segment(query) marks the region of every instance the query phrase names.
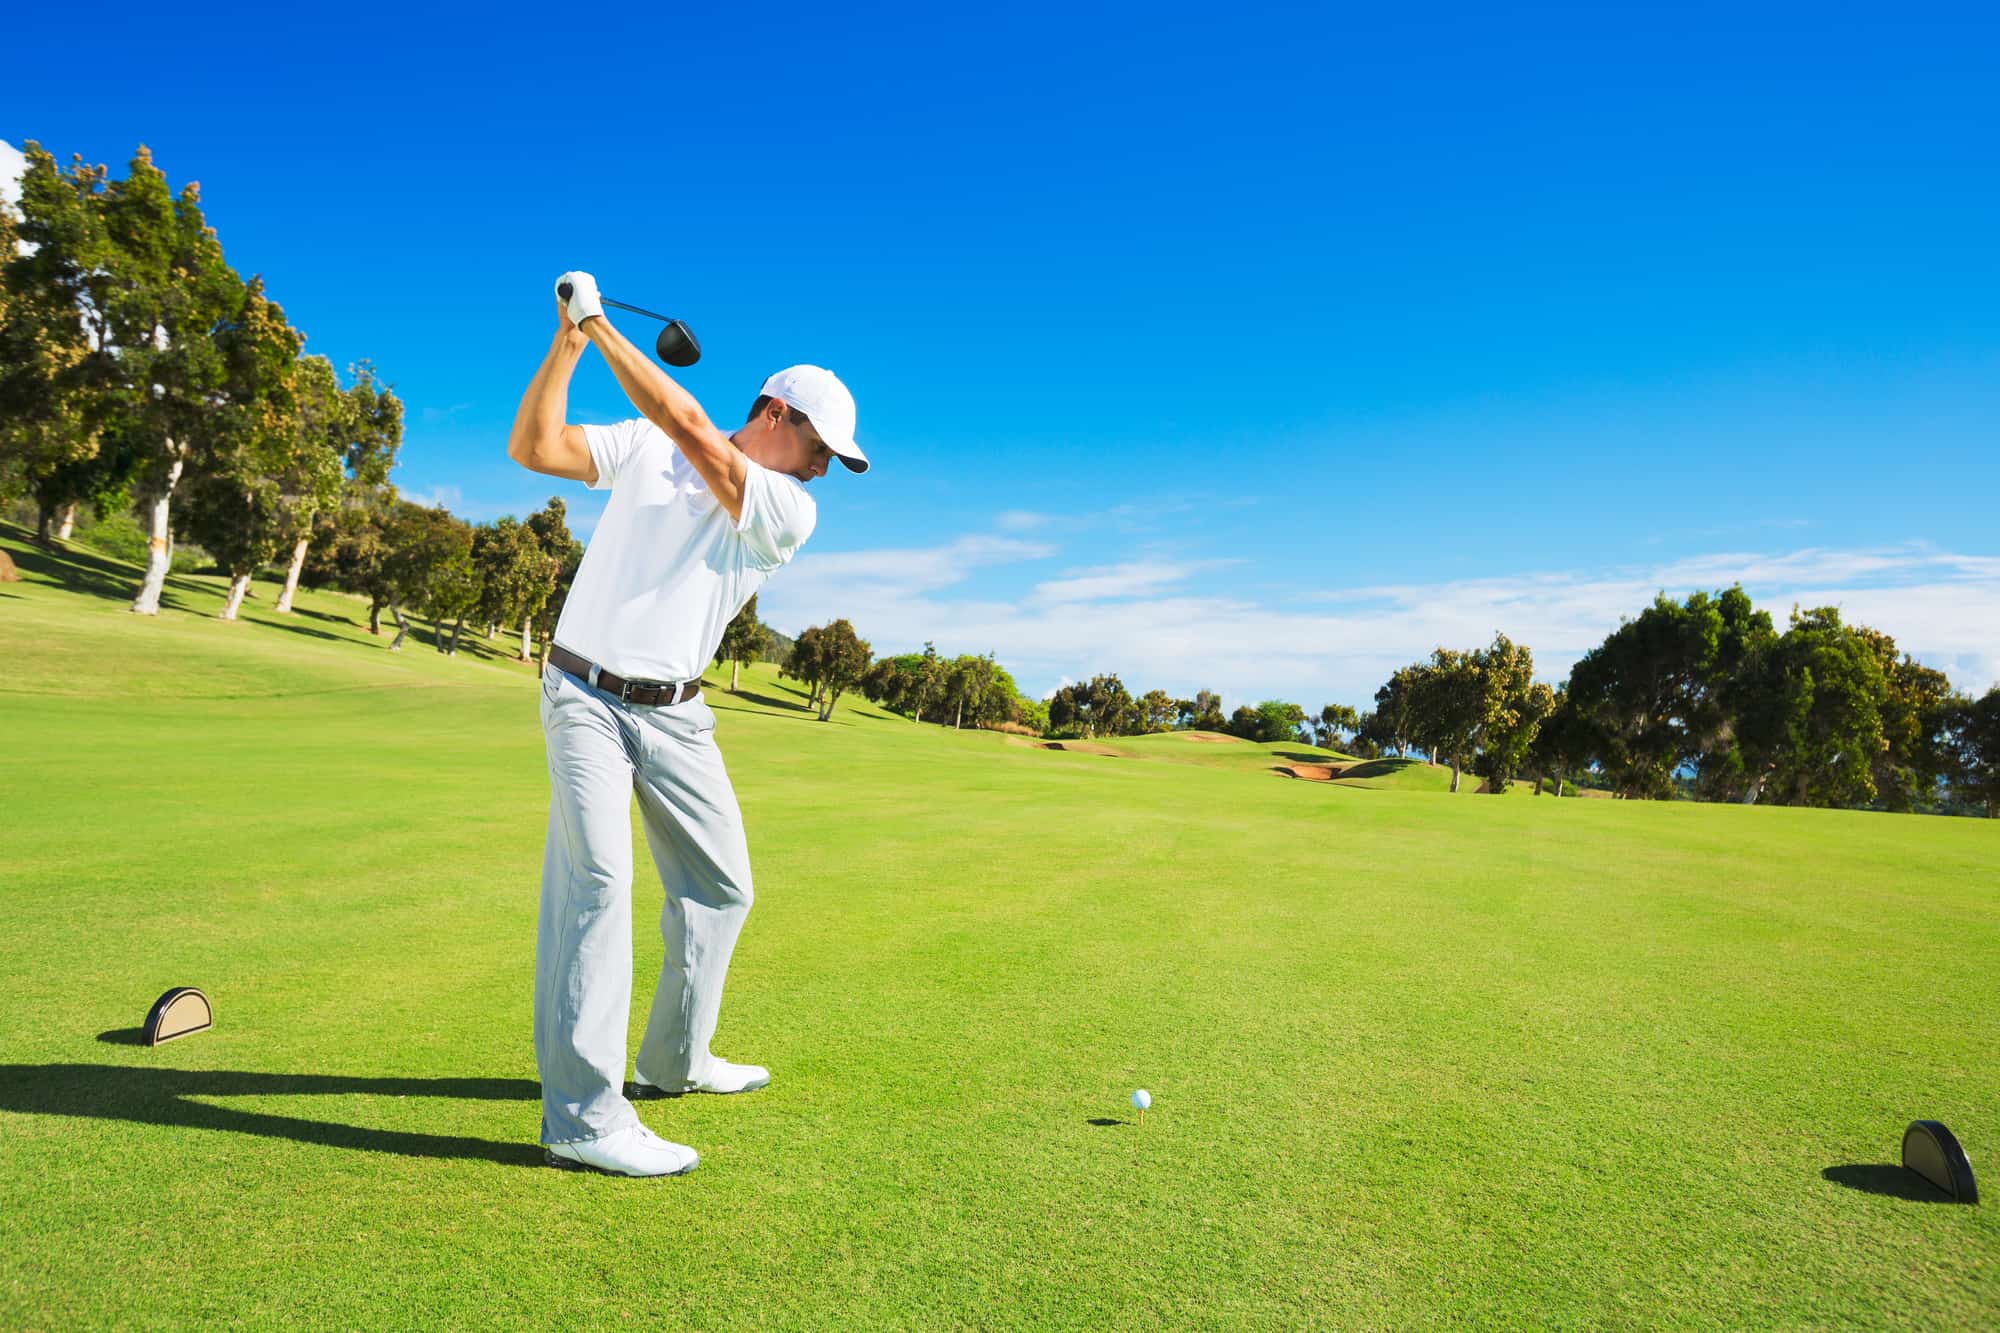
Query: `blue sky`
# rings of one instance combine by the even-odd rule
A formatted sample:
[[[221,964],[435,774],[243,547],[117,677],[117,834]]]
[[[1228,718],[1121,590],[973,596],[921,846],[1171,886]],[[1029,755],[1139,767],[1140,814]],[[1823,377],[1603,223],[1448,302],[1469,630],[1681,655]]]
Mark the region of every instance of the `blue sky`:
[[[2000,25],[1990,8],[1825,6],[1483,9],[1294,7],[734,10],[684,18],[656,8],[553,25],[542,10],[265,12],[194,22],[148,9],[93,8],[86,53],[57,8],[13,18],[0,138],[121,166],[143,140],[176,185],[194,177],[233,264],[260,274],[317,353],[373,360],[409,405],[398,484],[479,520],[565,496],[586,530],[602,499],[506,460],[506,426],[548,339],[553,276],[586,267],[609,295],[688,319],[706,355],[683,379],[719,420],[739,419],[765,372],[799,360],[833,366],[855,391],[872,472],[817,481],[819,532],[759,603],[782,630],[845,614],[879,650],[995,651],[1031,693],[1104,669],[1137,687],[1363,704],[1395,664],[1504,631],[1531,646],[1550,679],[1652,595],[1742,580],[1771,610],[1834,601],[1974,689],[2000,676]],[[631,411],[594,357],[572,390],[572,417],[607,422]]]

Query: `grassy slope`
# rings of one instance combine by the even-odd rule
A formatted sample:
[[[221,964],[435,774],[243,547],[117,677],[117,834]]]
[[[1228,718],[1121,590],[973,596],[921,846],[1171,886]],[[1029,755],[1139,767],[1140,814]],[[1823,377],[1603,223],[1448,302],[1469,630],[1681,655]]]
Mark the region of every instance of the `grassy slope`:
[[[712,702],[749,826],[761,895],[733,969],[718,1050],[774,1067],[766,1093],[647,1105],[647,1122],[705,1154],[693,1177],[645,1184],[539,1169],[527,992],[546,791],[531,679],[497,654],[382,653],[351,598],[307,594],[299,621],[277,625],[264,584],[245,624],[215,622],[219,580],[181,579],[157,622],[129,617],[115,568],[42,579],[46,561],[8,540],[30,579],[0,588],[0,886],[11,928],[0,977],[0,1320],[11,1326],[289,1322],[1048,1323],[1910,1324],[1990,1327],[2000,1315],[2000,1214],[1843,1186],[1885,1183],[1906,1120],[1943,1118],[1981,1160],[2000,1139],[1999,824],[1826,812],[1523,799],[1464,801],[1274,779],[1264,757],[1130,764],[907,724],[861,703],[818,725],[767,669]],[[117,1041],[162,988],[200,983],[218,1003],[216,1030],[154,1051]],[[657,889],[639,840],[639,973],[658,968]],[[1142,1129],[1122,1100],[1138,1084],[1157,1099]]]

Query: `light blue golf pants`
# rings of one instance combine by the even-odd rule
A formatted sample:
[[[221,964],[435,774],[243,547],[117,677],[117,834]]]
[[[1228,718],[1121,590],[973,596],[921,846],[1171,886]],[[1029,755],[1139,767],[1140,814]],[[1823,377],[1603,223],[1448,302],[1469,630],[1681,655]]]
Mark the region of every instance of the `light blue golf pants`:
[[[594,1139],[637,1123],[623,1090],[632,981],[631,909],[634,862],[629,803],[636,792],[649,847],[666,893],[661,923],[665,957],[636,1063],[639,1077],[660,1087],[679,1088],[705,1069],[731,954],[753,899],[751,873],[740,811],[713,733],[716,715],[699,696],[668,708],[623,703],[550,664],[543,673],[540,706],[552,792],[541,893],[534,1013],[535,1045],[543,1092],[543,1143]]]

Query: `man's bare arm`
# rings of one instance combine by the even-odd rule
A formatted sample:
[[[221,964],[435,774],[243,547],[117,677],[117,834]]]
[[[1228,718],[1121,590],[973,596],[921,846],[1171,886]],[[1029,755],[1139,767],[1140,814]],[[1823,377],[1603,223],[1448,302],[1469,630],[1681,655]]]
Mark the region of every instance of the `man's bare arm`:
[[[510,458],[532,471],[594,485],[599,475],[581,428],[565,424],[567,388],[575,368],[590,341],[560,314],[562,326],[535,376],[531,379],[516,415],[507,448]]]
[[[733,520],[741,517],[748,462],[731,440],[710,421],[698,402],[601,316],[585,318],[582,330],[597,347],[635,407],[673,440],[707,482],[710,490]]]

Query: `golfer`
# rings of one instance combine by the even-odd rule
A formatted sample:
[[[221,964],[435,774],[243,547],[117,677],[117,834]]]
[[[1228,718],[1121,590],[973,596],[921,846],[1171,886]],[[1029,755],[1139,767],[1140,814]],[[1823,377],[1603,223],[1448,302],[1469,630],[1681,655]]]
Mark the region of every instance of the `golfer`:
[[[636,792],[651,853],[664,887],[664,962],[636,1063],[637,1096],[748,1092],[770,1082],[765,1068],[721,1060],[709,1050],[731,954],[754,895],[740,810],[713,734],[717,719],[698,690],[727,625],[766,579],[794,556],[815,527],[815,505],[805,488],[837,456],[854,473],[869,466],[854,437],[855,401],[834,374],[815,366],[793,366],[766,379],[744,426],[725,435],[687,393],[609,324],[591,274],[571,272],[553,345],[526,390],[509,439],[508,456],[528,469],[612,492],[561,613],[541,690],[540,710],[552,790],[537,941],[534,1038],[543,1096],[541,1136],[550,1164],[630,1176],[678,1175],[696,1167],[697,1152],[661,1138],[641,1124],[623,1089],[632,978],[630,800]],[[611,426],[565,425],[568,382],[587,345],[595,345],[642,417]]]

